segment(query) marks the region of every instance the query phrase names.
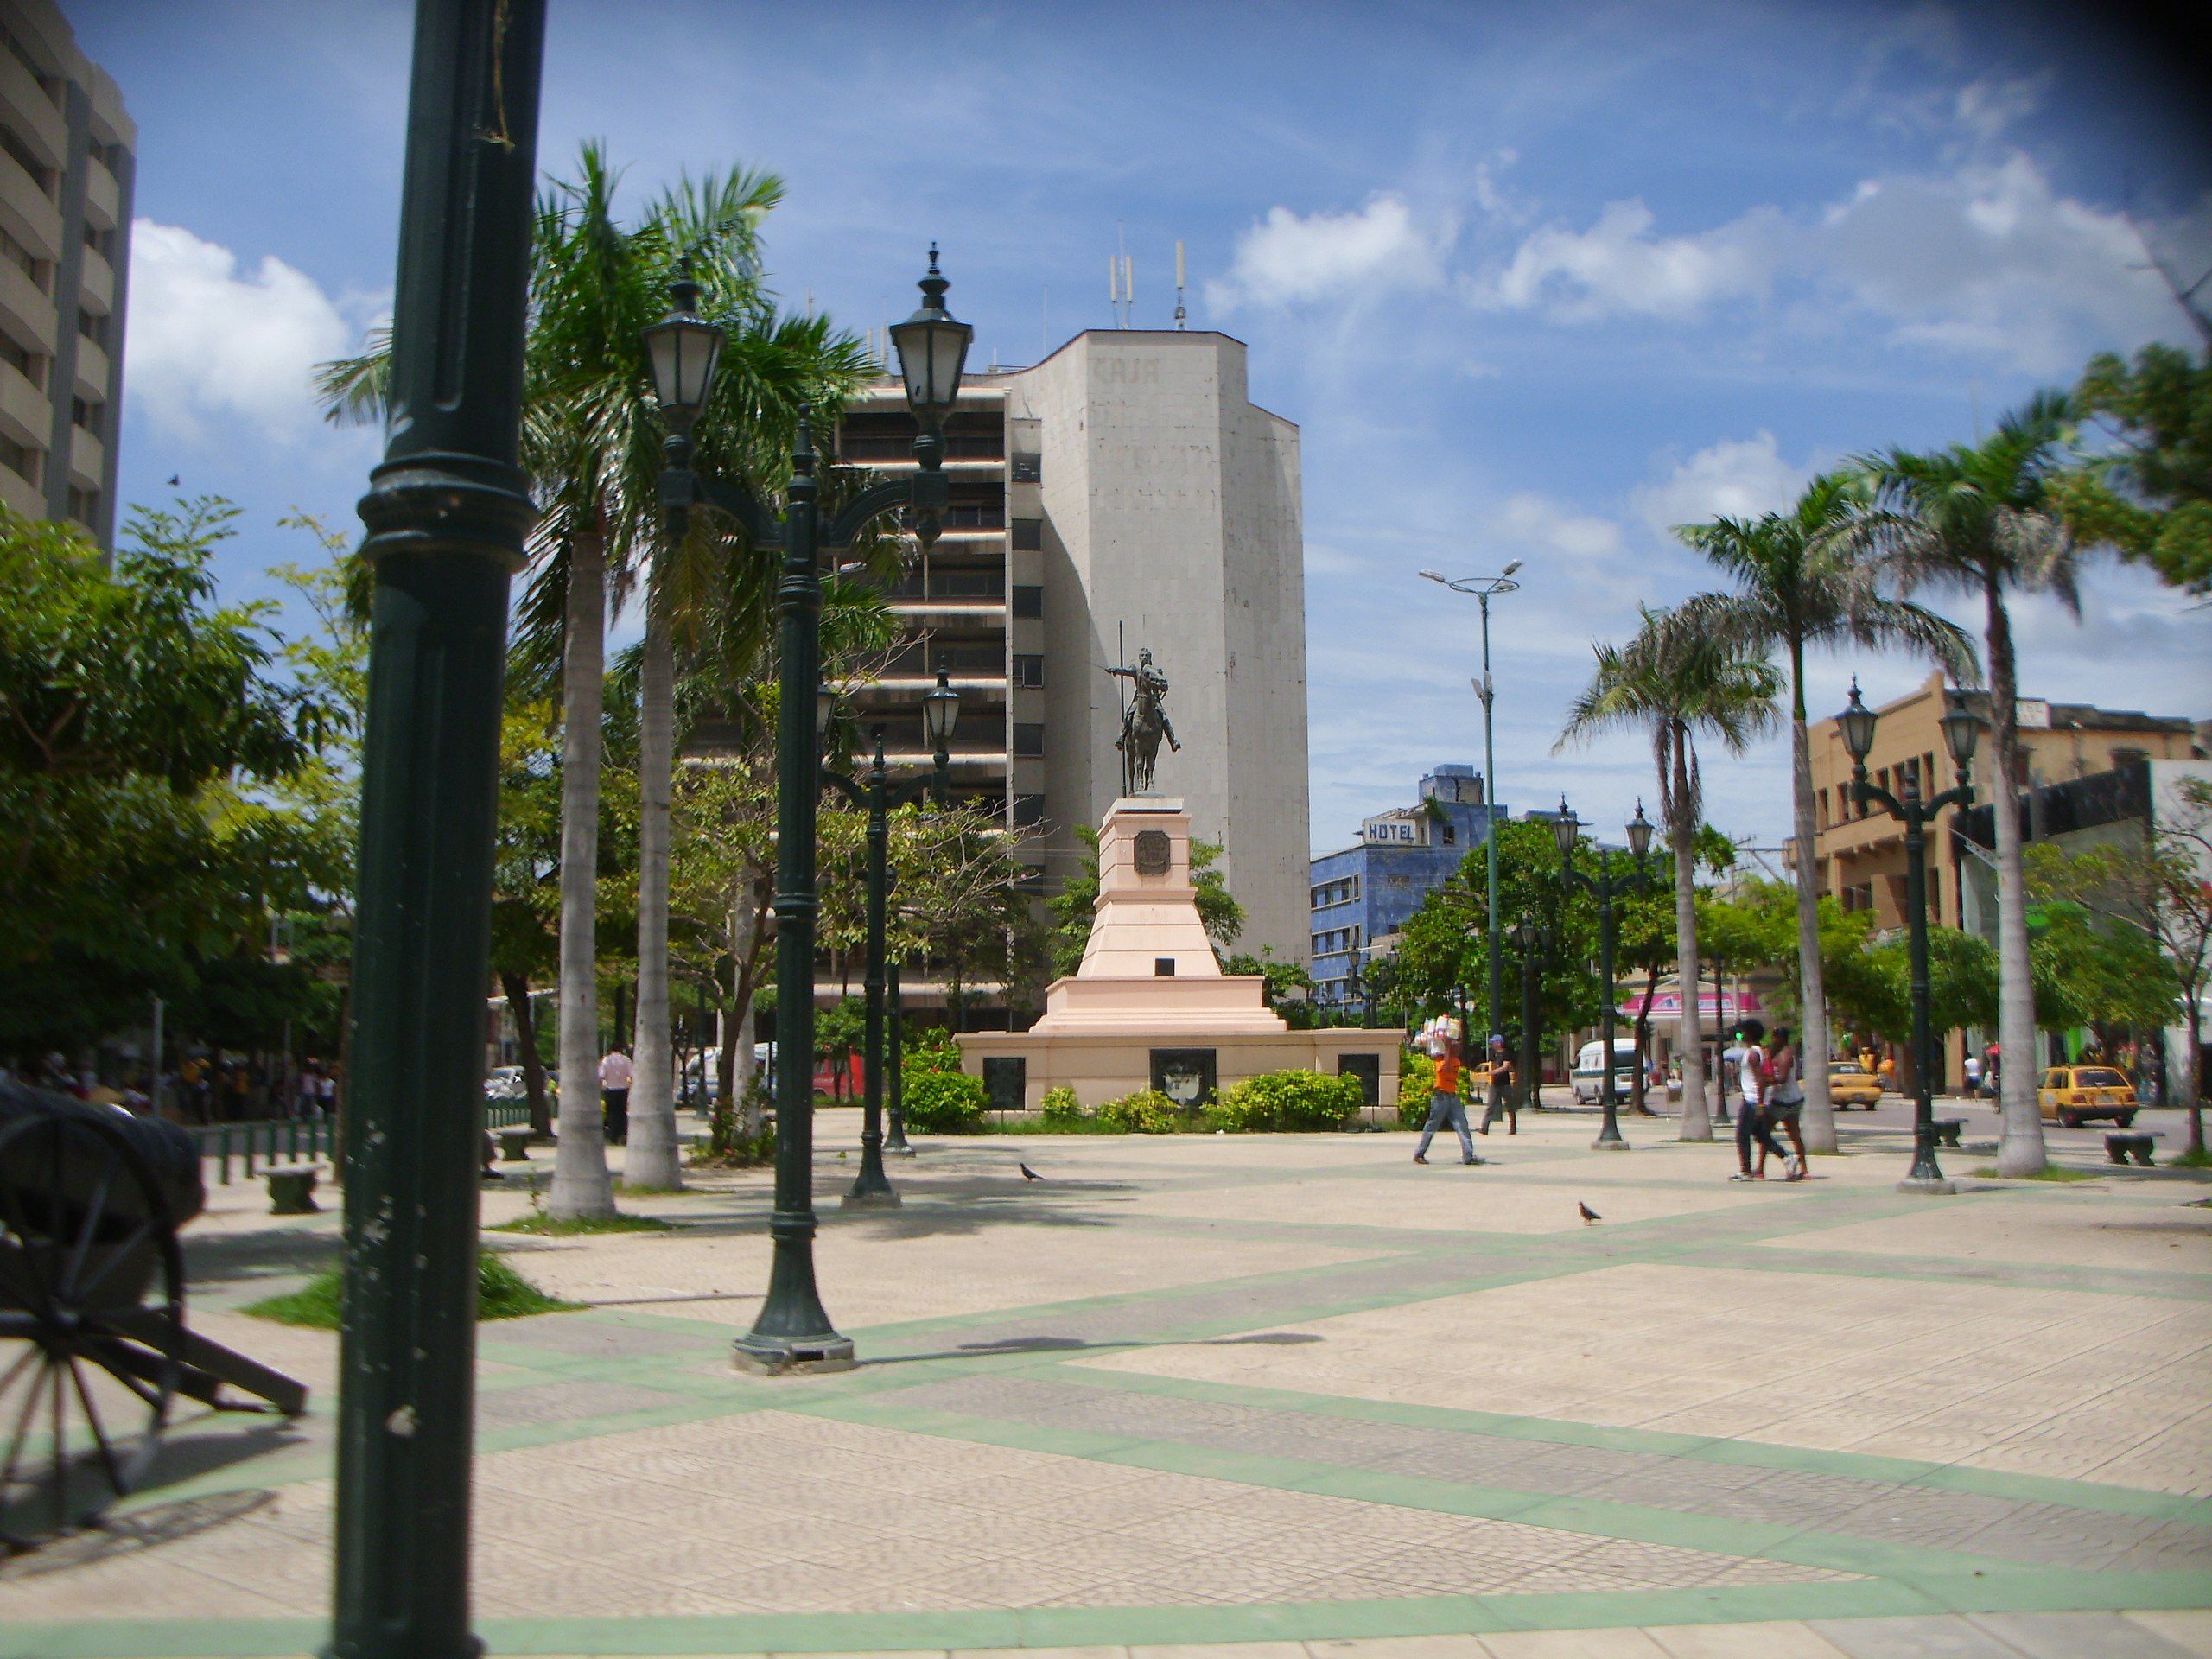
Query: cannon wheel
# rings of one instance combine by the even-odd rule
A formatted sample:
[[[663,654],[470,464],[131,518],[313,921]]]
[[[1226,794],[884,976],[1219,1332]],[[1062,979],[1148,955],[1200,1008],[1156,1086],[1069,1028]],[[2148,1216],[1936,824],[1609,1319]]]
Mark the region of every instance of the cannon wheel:
[[[112,1128],[82,1118],[33,1117],[0,1129],[0,1543],[13,1551],[89,1523],[141,1481],[153,1459],[176,1391],[179,1366],[165,1351],[175,1344],[124,1336],[122,1318],[139,1332],[173,1338],[184,1329],[184,1277],[176,1231],[163,1191],[136,1150]],[[64,1192],[82,1196],[81,1210],[50,1201]],[[103,1389],[102,1375],[123,1392]]]

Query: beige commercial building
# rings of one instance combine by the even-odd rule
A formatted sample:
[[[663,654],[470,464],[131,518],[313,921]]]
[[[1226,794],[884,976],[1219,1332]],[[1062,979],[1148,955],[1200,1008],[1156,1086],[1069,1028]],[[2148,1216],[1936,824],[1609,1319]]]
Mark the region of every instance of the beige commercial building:
[[[928,764],[919,700],[941,669],[964,700],[952,748],[953,787],[1037,832],[1038,892],[1055,890],[1082,855],[1077,826],[1097,826],[1122,789],[1117,753],[1123,683],[1105,671],[1148,648],[1172,684],[1165,703],[1181,750],[1160,749],[1156,787],[1187,803],[1194,836],[1222,845],[1224,877],[1249,916],[1242,947],[1300,963],[1308,956],[1306,716],[1300,448],[1296,427],[1249,401],[1244,345],[1217,332],[1091,330],[1026,369],[970,368],[945,435],[951,503],[941,540],[913,565],[893,598],[909,634],[888,676],[858,696],[861,720],[884,723],[891,757],[915,769]],[[897,384],[885,378],[855,400],[838,435],[840,458],[889,474],[910,467],[913,427]]]
[[[67,21],[50,0],[0,0],[0,501],[25,516],[78,522],[110,546],[115,518],[117,416],[120,407],[123,340],[136,133],[113,80],[80,53]]]
[[[1907,874],[1903,825],[1878,805],[1862,809],[1851,800],[1853,763],[1834,718],[1814,722],[1808,733],[1815,810],[1815,891],[1835,895],[1847,911],[1872,910],[1881,931],[1905,926]],[[2023,763],[2015,793],[2099,773],[2141,760],[2188,760],[2196,753],[2196,730],[2190,720],[2021,697],[2018,705]],[[1933,674],[1915,690],[1879,708],[1875,741],[1866,762],[1871,780],[1901,793],[1907,776],[1916,772],[1923,794],[1948,788],[1955,779],[1938,723],[1955,697],[1986,715],[1986,693],[1947,691],[1942,674]],[[1960,814],[1951,808],[1930,828],[1926,837],[1930,924],[1955,927],[1961,925],[1961,860],[1984,855],[1955,831]],[[1977,802],[1989,803],[1995,794],[1994,748],[1986,736],[1976,753],[1972,777]],[[1955,1082],[1963,1052],[1958,1033],[1948,1035],[1946,1071]]]

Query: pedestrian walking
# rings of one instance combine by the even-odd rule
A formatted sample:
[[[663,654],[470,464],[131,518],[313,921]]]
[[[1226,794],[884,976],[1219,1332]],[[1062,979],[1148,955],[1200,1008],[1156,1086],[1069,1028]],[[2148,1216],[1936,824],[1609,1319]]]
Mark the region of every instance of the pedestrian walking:
[[[1428,1116],[1413,1161],[1426,1165],[1427,1150],[1438,1128],[1448,1123],[1456,1134],[1463,1152],[1462,1164],[1471,1166],[1482,1162],[1475,1154],[1464,1103],[1459,1091],[1461,1071],[1458,1039],[1448,1033],[1440,1036],[1441,1050],[1435,1063],[1435,1077]]]
[[[1486,1135],[1501,1116],[1508,1121],[1508,1135],[1517,1135],[1517,1081],[1503,1033],[1492,1033],[1489,1040],[1489,1071],[1487,1103],[1479,1132]]]
[[[1964,1069],[1967,1096],[1970,1099],[1980,1098],[1983,1076],[1983,1063],[1980,1055],[1969,1052],[1964,1059]]]
[[[1764,1110],[1765,1089],[1764,1055],[1758,1046],[1764,1034],[1764,1025],[1757,1020],[1750,1020],[1734,1033],[1736,1065],[1726,1081],[1733,1084],[1740,1102],[1735,1125],[1739,1171],[1730,1179],[1739,1182],[1764,1179],[1765,1160],[1769,1153],[1780,1159],[1787,1156],[1774,1140]],[[1761,1150],[1757,1171],[1752,1167],[1751,1149],[1755,1141]]]
[[[1765,1109],[1770,1128],[1778,1128],[1785,1134],[1794,1150],[1794,1157],[1785,1160],[1785,1179],[1793,1181],[1804,1179],[1808,1173],[1800,1124],[1804,1100],[1799,1058],[1786,1026],[1777,1024],[1768,1040],[1765,1069]]]
[[[626,1145],[627,1103],[633,1079],[632,1061],[619,1045],[611,1048],[600,1062],[600,1077],[602,1091],[604,1137],[608,1145]]]

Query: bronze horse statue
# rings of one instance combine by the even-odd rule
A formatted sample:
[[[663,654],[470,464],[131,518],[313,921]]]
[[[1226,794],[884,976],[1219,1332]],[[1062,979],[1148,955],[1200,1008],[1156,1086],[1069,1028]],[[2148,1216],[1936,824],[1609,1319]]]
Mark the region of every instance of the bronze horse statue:
[[[1135,696],[1122,715],[1122,734],[1116,746],[1122,759],[1123,793],[1128,796],[1149,791],[1152,788],[1160,744],[1164,737],[1172,752],[1180,748],[1163,705],[1169,682],[1154,666],[1150,651],[1141,648],[1137,666],[1109,665],[1108,673],[1133,681]]]

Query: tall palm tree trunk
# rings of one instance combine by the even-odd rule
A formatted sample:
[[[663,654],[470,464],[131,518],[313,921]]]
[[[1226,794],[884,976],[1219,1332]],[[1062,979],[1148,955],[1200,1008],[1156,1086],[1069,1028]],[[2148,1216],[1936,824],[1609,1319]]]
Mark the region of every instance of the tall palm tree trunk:
[[[597,531],[575,537],[569,549],[563,647],[563,750],[558,1041],[560,1082],[556,1154],[547,1213],[556,1218],[611,1215],[615,1210],[607,1162],[598,1073],[595,921],[604,661],[604,543]]]
[[[633,1085],[629,1097],[625,1179],[632,1187],[678,1188],[683,1183],[675,1118],[668,981],[670,826],[674,723],[672,645],[665,599],[649,586],[643,652],[640,667],[639,949]]]
[[[2016,780],[2019,773],[2015,659],[2009,621],[1999,586],[1993,581],[1985,584],[1995,779],[1992,791],[1996,843],[1999,938],[2001,1135],[1997,1166],[1999,1176],[2030,1176],[2047,1167],[2047,1159],[2037,1096],[2036,1020],[2027,930],[2023,859]]]
[[[1694,904],[1694,796],[1688,774],[1686,735],[1678,723],[1671,734],[1673,783],[1668,792],[1668,828],[1675,866],[1678,969],[1681,1007],[1678,1041],[1682,1058],[1683,1080],[1680,1140],[1686,1141],[1710,1141],[1713,1135],[1706,1085],[1700,1014],[1700,977]]]
[[[1792,693],[1792,778],[1801,991],[1800,1071],[1804,1100],[1799,1129],[1808,1154],[1832,1154],[1839,1150],[1827,1064],[1831,1051],[1819,937],[1815,802],[1803,677],[1802,641],[1791,642]]]

